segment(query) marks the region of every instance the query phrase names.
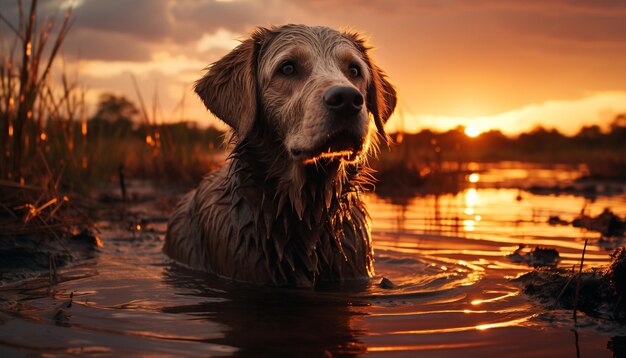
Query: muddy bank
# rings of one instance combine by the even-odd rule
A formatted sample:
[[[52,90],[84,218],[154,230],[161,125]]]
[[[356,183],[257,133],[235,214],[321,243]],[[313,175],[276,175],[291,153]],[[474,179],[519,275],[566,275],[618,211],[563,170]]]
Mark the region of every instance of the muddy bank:
[[[522,275],[513,281],[522,285],[523,292],[539,302],[548,310],[558,309],[577,310],[591,317],[612,321],[622,324],[626,324],[626,248],[620,248],[611,254],[612,261],[608,269],[594,268],[580,272],[574,269],[556,268],[546,268],[538,269]]]
[[[163,234],[163,230],[154,228],[156,224],[162,225],[167,222],[168,214],[174,207],[182,190],[178,189],[163,190],[163,195],[151,182],[132,180],[126,183],[127,196],[123,198],[116,183],[104,186],[94,192],[91,196],[66,195],[53,190],[8,183],[0,183],[0,202],[3,210],[0,210],[0,258],[0,286],[42,276],[49,276],[52,283],[55,279],[57,270],[85,263],[97,257],[102,248],[101,231],[114,227],[118,237],[144,238],[150,235],[156,236]]]
[[[57,270],[81,263],[94,258],[98,253],[101,242],[96,236],[87,232],[68,237],[50,238],[43,236],[21,236],[17,237],[5,236],[0,236],[0,286],[22,280],[34,278],[44,275],[50,277],[51,282],[57,281]]]
[[[69,266],[94,257],[101,244],[93,224],[85,212],[75,204],[74,200],[67,195],[59,192],[55,187],[37,187],[6,181],[0,181],[0,228],[0,286],[21,280],[36,277],[42,274],[50,276],[50,281],[55,281],[57,269]]]

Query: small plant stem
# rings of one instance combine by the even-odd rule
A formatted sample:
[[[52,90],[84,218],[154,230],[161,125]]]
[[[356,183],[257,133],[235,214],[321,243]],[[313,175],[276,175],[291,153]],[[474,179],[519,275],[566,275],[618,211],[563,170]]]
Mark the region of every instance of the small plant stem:
[[[584,258],[588,241],[586,238],[582,253],[581,259],[577,281],[575,296],[573,307],[573,317],[575,325],[577,325],[577,305],[579,297],[580,289],[580,285],[582,273],[582,270],[584,262]]]

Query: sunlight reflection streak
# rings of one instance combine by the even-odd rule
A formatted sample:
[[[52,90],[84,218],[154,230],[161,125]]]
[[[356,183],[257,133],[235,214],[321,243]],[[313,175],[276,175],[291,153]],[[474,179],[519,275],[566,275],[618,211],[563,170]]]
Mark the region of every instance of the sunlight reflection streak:
[[[403,351],[415,351],[430,350],[451,349],[466,348],[483,346],[488,344],[485,342],[474,342],[472,343],[459,343],[437,344],[412,345],[398,346],[373,346],[367,347],[367,352],[380,352]]]
[[[471,310],[467,309],[459,310],[442,310],[432,311],[410,312],[383,313],[376,313],[370,315],[373,317],[377,317],[414,316],[436,314],[462,313],[467,314],[483,314],[487,313],[492,314],[506,314],[522,312],[526,310],[525,308],[511,308],[513,309],[495,310]]]
[[[476,330],[485,330],[493,328],[501,328],[515,326],[520,325],[524,323],[537,316],[539,314],[533,314],[531,315],[507,321],[483,324],[472,326],[455,327],[434,329],[413,330],[401,331],[395,331],[384,333],[376,333],[372,332],[372,335],[383,335],[387,334],[394,335],[405,335],[409,334],[418,335],[426,334],[449,333],[453,333]]]
[[[517,296],[519,292],[512,292],[507,294],[489,299],[479,299],[471,301],[472,306],[473,305],[479,305],[483,303],[486,303],[493,302],[505,299],[509,297]]]

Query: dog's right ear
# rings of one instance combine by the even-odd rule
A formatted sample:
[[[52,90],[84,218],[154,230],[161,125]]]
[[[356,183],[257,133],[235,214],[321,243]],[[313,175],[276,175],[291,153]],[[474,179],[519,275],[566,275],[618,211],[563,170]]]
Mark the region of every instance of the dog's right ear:
[[[355,32],[344,32],[343,35],[352,42],[363,55],[363,59],[369,68],[371,75],[371,79],[367,89],[367,106],[368,110],[372,115],[379,134],[386,143],[388,143],[389,138],[384,129],[384,126],[394,111],[397,103],[397,96],[395,88],[389,81],[386,75],[374,62],[367,52],[372,48],[367,45],[365,40],[362,36]]]
[[[240,138],[245,137],[253,126],[256,117],[257,107],[257,88],[256,74],[258,51],[269,30],[260,27],[251,37],[243,42],[221,59],[209,66],[206,75],[195,83],[195,91],[203,101],[207,109],[234,129],[236,135]]]

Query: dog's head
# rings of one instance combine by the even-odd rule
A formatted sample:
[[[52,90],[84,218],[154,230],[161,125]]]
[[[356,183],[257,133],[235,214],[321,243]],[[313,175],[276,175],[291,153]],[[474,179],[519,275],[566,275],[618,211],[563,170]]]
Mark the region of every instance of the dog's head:
[[[271,29],[259,28],[246,40],[220,60],[211,65],[206,75],[196,83],[195,89],[209,110],[233,128],[236,136],[241,140],[255,130],[255,121],[264,120],[271,127],[292,160],[306,164],[322,157],[353,161],[368,148],[372,134],[377,132],[385,139],[384,125],[391,115],[396,105],[396,93],[383,71],[379,69],[370,57],[364,40],[355,33],[343,33],[324,27],[310,27],[302,25],[286,25]]]

